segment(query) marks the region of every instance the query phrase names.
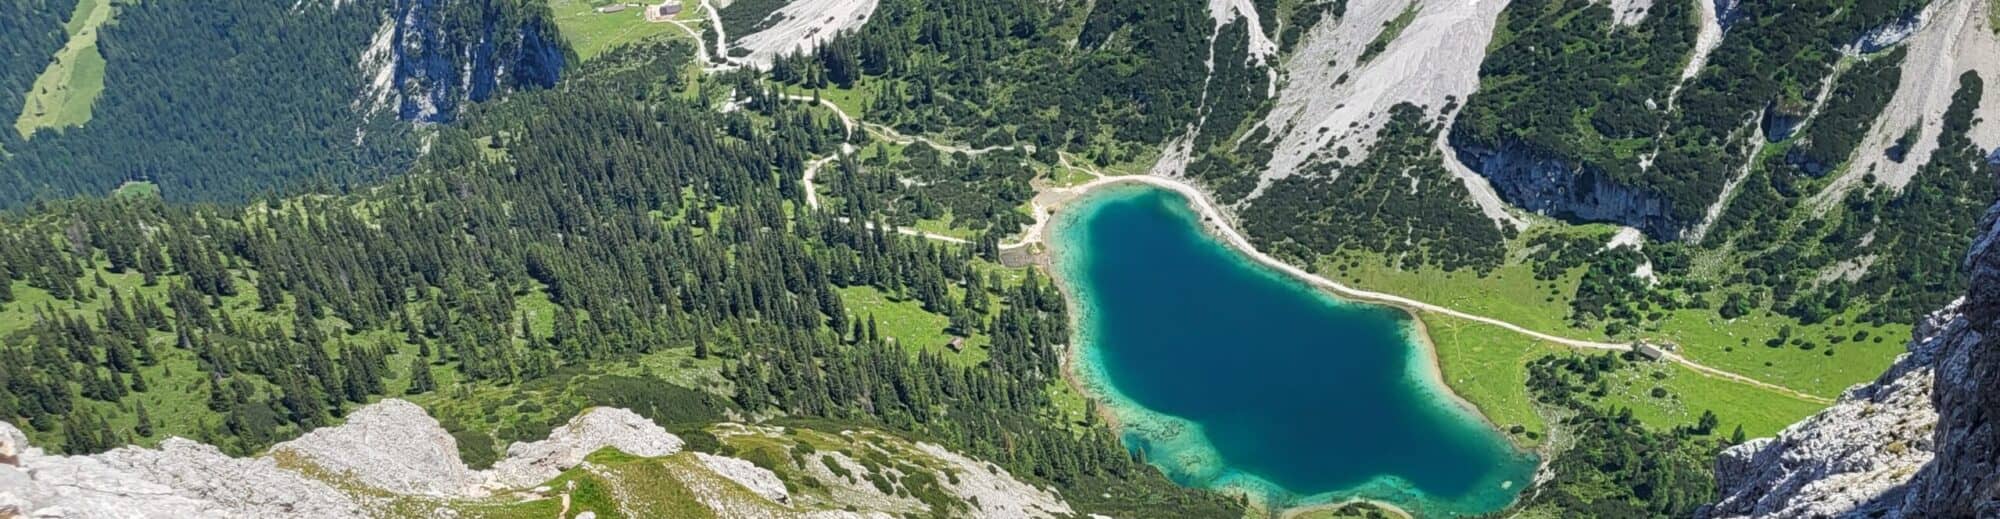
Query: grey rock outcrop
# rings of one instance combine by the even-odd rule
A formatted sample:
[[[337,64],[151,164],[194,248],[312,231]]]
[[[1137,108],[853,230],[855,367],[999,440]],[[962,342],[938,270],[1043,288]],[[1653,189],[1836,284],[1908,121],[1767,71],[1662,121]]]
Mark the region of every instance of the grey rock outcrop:
[[[357,492],[335,486],[355,483],[394,495],[445,498],[483,497],[501,489],[520,489],[539,484],[581,463],[587,454],[608,447],[646,458],[677,454],[684,442],[649,420],[623,409],[587,410],[542,441],[515,444],[492,471],[470,471],[458,455],[455,439],[419,407],[393,398],[355,410],[344,425],[323,428],[272,448],[270,456],[232,458],[214,447],[182,438],[168,438],[155,449],[127,447],[89,456],[48,455],[27,445],[27,437],[11,425],[0,421],[0,517],[123,518],[252,518],[285,517],[339,518],[382,516],[383,505],[374,491]],[[297,466],[292,457],[313,467]]]
[[[1916,333],[1921,339],[1910,343],[1909,351],[1875,382],[1849,389],[1835,405],[1784,430],[1775,438],[1760,438],[1726,449],[1715,464],[1722,499],[1708,511],[1708,517],[1829,517],[1899,503],[1905,482],[1935,457],[1931,434],[1938,416],[1929,403],[1934,377],[1931,367],[1950,326],[1963,326],[1956,305],[1931,316]]]
[[[684,450],[684,441],[643,416],[620,408],[588,408],[541,441],[515,443],[492,470],[472,471],[459,458],[453,438],[419,407],[401,400],[387,400],[355,410],[345,424],[327,427],[274,447],[264,456],[234,459],[212,446],[170,437],[155,449],[127,447],[93,455],[49,455],[28,446],[26,434],[0,421],[0,519],[34,518],[125,519],[455,517],[542,510],[538,505],[559,506],[578,519],[620,510],[643,517],[678,517],[660,512],[699,509],[726,518],[797,517],[817,519],[884,519],[937,510],[959,516],[990,518],[1074,517],[1077,513],[1053,491],[1018,480],[1002,468],[934,446],[872,431],[824,432],[727,423],[711,427],[723,442],[748,441],[756,445],[807,445],[805,437],[830,448],[794,458],[801,450],[780,447],[773,469],[738,458]],[[955,505],[943,511],[901,482],[915,474],[926,474]],[[550,485],[553,478],[570,475],[592,481],[608,500],[572,501],[578,481]],[[871,469],[841,453],[865,451],[897,460]],[[588,460],[586,456],[612,448],[638,458]],[[635,492],[671,482],[685,486],[687,492]],[[828,470],[830,457],[838,457],[841,475]],[[874,494],[842,492],[849,485]],[[794,494],[794,488],[826,489]]]
[[[1853,53],[1864,54],[1882,51],[1902,42],[1913,36],[1922,25],[1924,21],[1918,12],[1900,17],[1883,26],[1870,30],[1859,37],[1852,45],[1849,51]]]
[[[713,455],[697,452],[696,457],[705,466],[714,473],[739,484],[760,496],[775,503],[785,503],[790,501],[790,495],[783,482],[775,473],[743,459]]]
[[[495,464],[488,474],[488,487],[523,488],[542,483],[583,462],[585,457],[594,452],[609,447],[639,457],[660,457],[675,454],[683,448],[683,441],[651,421],[628,410],[611,408],[593,408],[573,418],[564,426],[553,431],[548,439],[535,442],[515,443],[508,448],[508,457]]]
[[[1934,438],[1940,455],[1912,481],[1903,508],[1906,517],[2000,517],[2000,224],[2000,205],[1986,215],[1987,229],[1968,255],[1969,289],[1963,311],[1963,328],[1951,330],[1949,340],[1941,344],[1935,366],[1937,382],[1930,401],[1939,414]]]
[[[542,483],[583,462],[588,454],[609,447],[640,457],[668,456],[680,451],[684,442],[650,420],[624,409],[596,408],[584,411],[541,441],[512,444],[507,456],[487,471],[473,471],[460,459],[455,438],[421,408],[406,401],[390,399],[355,411],[343,426],[321,429],[273,448],[273,452],[295,453],[323,468],[369,486],[399,494],[450,498],[487,496],[496,490],[525,488]]]
[[[483,480],[461,461],[455,439],[420,407],[403,400],[390,399],[353,411],[344,425],[315,430],[301,437],[273,447],[272,452],[298,455],[331,472],[353,478],[356,482],[395,493],[444,497],[469,494]]]
[[[1791,138],[1807,118],[1810,107],[1800,107],[1800,109],[1789,109],[1781,106],[1776,103],[1771,103],[1765,107],[1760,116],[1760,124],[1762,133],[1767,143],[1776,143]]]
[[[1711,0],[1717,17],[1718,23],[1725,29],[1732,25],[1738,16],[1736,9],[1742,0]]]
[[[558,81],[574,53],[565,48],[552,14],[538,2],[433,0],[417,2],[397,1],[384,6],[383,23],[357,61],[365,81],[357,106],[371,112],[390,108],[400,120],[430,123],[450,122],[470,103],[483,102],[511,91],[550,88]]]
[[[1907,353],[1877,381],[1848,390],[1835,405],[1782,431],[1776,438],[1755,440],[1726,450],[1715,465],[1721,500],[1703,510],[1700,517],[1866,517],[1877,518],[2000,517],[2000,226],[2000,205],[1987,213],[1983,230],[1965,260],[1971,288],[1964,298],[1921,323]]]
[[[351,497],[325,483],[282,468],[269,458],[233,459],[213,447],[181,438],[169,438],[157,450],[127,447],[92,456],[52,456],[25,446],[25,437],[10,425],[0,422],[0,451],[16,449],[19,465],[0,464],[0,517],[141,518],[364,517],[362,506]]]
[[[1656,240],[1671,240],[1680,236],[1686,224],[1671,217],[1669,203],[1660,195],[1616,183],[1594,167],[1575,165],[1563,160],[1539,156],[1531,151],[1507,144],[1492,146],[1471,142],[1454,133],[1450,144],[1460,161],[1489,180],[1494,188],[1507,202],[1531,211],[1564,219],[1615,223],[1639,229]]]

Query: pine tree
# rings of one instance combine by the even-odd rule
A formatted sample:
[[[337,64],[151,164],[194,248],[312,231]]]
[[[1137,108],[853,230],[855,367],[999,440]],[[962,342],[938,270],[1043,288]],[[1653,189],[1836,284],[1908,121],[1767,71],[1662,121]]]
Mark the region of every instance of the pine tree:
[[[411,383],[406,393],[412,395],[423,394],[435,390],[436,384],[425,357],[420,356],[412,359],[409,369],[411,374]]]
[[[878,342],[881,340],[881,336],[879,335],[877,321],[873,313],[870,313],[867,323],[867,333],[869,342]]]
[[[137,404],[137,410],[136,411],[137,419],[134,432],[140,436],[145,437],[152,437],[154,432],[153,425],[145,404],[142,402]]]

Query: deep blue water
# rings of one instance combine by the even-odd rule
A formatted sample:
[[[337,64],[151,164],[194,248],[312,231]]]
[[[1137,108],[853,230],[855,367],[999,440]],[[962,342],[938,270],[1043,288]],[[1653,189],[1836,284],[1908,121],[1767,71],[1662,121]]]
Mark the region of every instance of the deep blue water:
[[[1387,501],[1430,516],[1488,512],[1506,506],[1530,478],[1535,462],[1430,381],[1431,372],[1409,315],[1397,309],[1338,300],[1248,258],[1203,231],[1197,217],[1179,194],[1153,187],[1126,187],[1100,192],[1074,206],[1058,224],[1058,269],[1079,301],[1082,377],[1119,417],[1127,443],[1184,485],[1241,489],[1282,507],[1364,498]]]

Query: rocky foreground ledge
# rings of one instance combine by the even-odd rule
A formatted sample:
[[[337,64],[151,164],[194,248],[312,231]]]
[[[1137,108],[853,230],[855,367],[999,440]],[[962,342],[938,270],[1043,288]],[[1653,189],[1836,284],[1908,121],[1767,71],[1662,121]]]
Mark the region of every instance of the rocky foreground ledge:
[[[1874,518],[2000,517],[2000,224],[2000,205],[1987,213],[1983,229],[1965,260],[1971,287],[1968,295],[1920,323],[1907,353],[1876,381],[1850,389],[1831,407],[1780,432],[1777,437],[1753,440],[1726,450],[1715,464],[1721,500],[1701,511],[1701,518],[1869,517]]]
[[[505,458],[487,470],[472,470],[460,459],[454,438],[417,405],[393,398],[355,410],[344,425],[319,429],[253,458],[231,458],[212,446],[180,438],[165,439],[157,449],[127,447],[88,456],[50,455],[28,445],[24,433],[0,421],[0,518],[468,517],[521,515],[585,519],[608,507],[629,516],[661,516],[700,510],[719,517],[880,517],[937,510],[947,515],[987,517],[1049,517],[1074,515],[1057,494],[1019,481],[998,467],[925,444],[870,431],[823,432],[721,423],[710,429],[729,450],[760,450],[762,464],[730,456],[685,451],[686,442],[649,420],[625,409],[598,408],[585,411],[541,441],[512,444]],[[945,501],[918,499],[918,495],[945,496]],[[578,487],[594,493],[587,500]]]

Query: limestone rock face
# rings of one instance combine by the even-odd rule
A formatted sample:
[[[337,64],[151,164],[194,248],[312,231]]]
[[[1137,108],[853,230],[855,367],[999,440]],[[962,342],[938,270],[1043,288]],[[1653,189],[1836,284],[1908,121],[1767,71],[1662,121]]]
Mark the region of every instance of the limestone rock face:
[[[1721,25],[1725,28],[1729,27],[1736,19],[1737,14],[1736,9],[1742,0],[1712,0],[1713,8]]]
[[[24,433],[10,424],[0,422],[0,465],[19,466],[19,458],[27,447],[27,439]]]
[[[1642,230],[1647,236],[1660,240],[1671,240],[1679,237],[1687,223],[1672,218],[1668,202],[1662,195],[1628,187],[1613,181],[1594,167],[1571,164],[1563,160],[1548,158],[1511,143],[1489,146],[1473,142],[1454,133],[1451,137],[1451,146],[1458,160],[1488,180],[1504,199],[1527,210],[1560,218],[1612,222]]]
[[[1975,243],[1966,263],[1971,286],[1963,310],[1962,327],[1949,331],[1950,340],[1942,343],[1935,365],[1937,381],[1930,401],[1939,413],[1934,437],[1940,455],[1913,480],[1904,507],[1906,517],[2000,517],[2000,224],[2000,205],[1993,208],[1986,216],[1987,230]]]
[[[318,429],[294,440],[279,444],[272,449],[274,453],[298,455],[327,470],[350,477],[362,484],[396,493],[445,497],[466,494],[482,480],[460,460],[455,438],[420,407],[403,400],[390,399],[353,411],[344,425]]]
[[[1988,211],[1983,231],[1965,260],[1972,288],[1964,298],[1920,323],[1907,353],[1877,381],[1848,390],[1834,406],[1782,431],[1776,438],[1755,440],[1726,450],[1716,463],[1720,501],[1704,509],[1699,516],[1772,518],[1849,516],[1892,518],[1962,517],[2000,517],[2000,229],[1995,226],[2000,206]]]
[[[578,519],[616,510],[674,510],[697,506],[719,517],[800,517],[814,519],[885,519],[927,511],[929,505],[912,498],[855,499],[838,491],[792,493],[793,481],[815,480],[795,488],[830,489],[849,482],[876,491],[864,468],[843,456],[842,465],[858,478],[798,469],[826,469],[824,458],[782,463],[778,472],[743,459],[685,450],[685,442],[645,417],[624,409],[587,409],[541,441],[514,443],[492,470],[470,471],[458,455],[455,440],[418,406],[399,400],[387,400],[354,410],[346,424],[319,429],[253,458],[232,458],[212,446],[180,438],[168,438],[155,449],[125,447],[94,455],[49,455],[28,445],[24,433],[0,421],[0,519],[29,518],[127,519],[240,518],[296,518],[449,517],[531,509],[534,503],[570,503],[576,480],[565,489],[547,483],[568,473],[596,482],[614,502],[571,512]],[[896,467],[879,467],[888,481],[902,481],[905,470],[927,471],[958,504],[951,515],[999,518],[1069,517],[1076,514],[1057,494],[1018,480],[996,466],[929,444],[918,444],[877,432],[831,434],[736,424],[717,424],[714,429],[754,438],[756,443],[789,445],[808,434],[850,450],[874,449],[897,460]],[[584,458],[607,447],[635,457],[594,463]],[[691,494],[646,492],[669,480],[685,486]],[[839,449],[812,454],[840,457]]]
[[[1918,332],[1919,339],[1878,381],[1850,389],[1831,407],[1781,432],[1776,438],[1760,438],[1725,450],[1715,464],[1722,500],[1708,510],[1709,517],[1829,517],[1856,510],[1885,508],[1899,503],[1905,481],[1935,457],[1931,433],[1939,416],[1929,403],[1934,377],[1931,367],[1947,328],[1962,321],[1955,306],[1933,315]]]
[[[550,88],[560,79],[568,58],[552,16],[523,2],[462,2],[451,0],[396,3],[383,14],[384,22],[356,63],[367,82],[358,97],[370,112],[391,107],[398,119],[423,123],[452,122],[467,104],[487,100],[510,91]]]
[[[460,459],[454,438],[419,407],[406,401],[390,399],[355,410],[345,425],[323,428],[272,448],[271,455],[251,458],[232,458],[214,447],[181,438],[168,438],[155,449],[127,447],[89,456],[48,455],[27,445],[26,436],[13,426],[0,421],[0,517],[127,518],[251,518],[284,517],[342,518],[383,516],[382,504],[371,492],[351,492],[315,476],[332,476],[396,495],[447,498],[481,498],[495,490],[524,488],[543,482],[578,464],[590,453],[609,446],[643,458],[678,453],[684,443],[649,420],[623,409],[593,409],[583,413],[542,441],[515,444],[491,472],[470,471]],[[327,474],[310,474],[280,463],[291,456]]]
[[[127,447],[92,456],[48,456],[35,449],[25,449],[18,466],[0,465],[0,516],[97,518],[264,517],[364,517],[361,507],[354,499],[322,482],[280,468],[269,458],[238,459],[226,456],[214,447],[173,437],[163,442],[158,450]],[[0,423],[0,436],[19,432]]]
[[[674,454],[682,449],[683,441],[651,421],[626,409],[596,408],[584,412],[573,418],[564,426],[552,432],[548,439],[529,443],[515,443],[509,447],[507,458],[495,464],[489,475],[489,485],[504,488],[524,488],[541,483],[580,463],[592,452],[608,447],[639,457],[660,457]]]
[[[775,473],[742,459],[718,456],[697,452],[696,457],[705,466],[715,473],[741,485],[762,497],[776,503],[785,503],[790,501],[790,495],[783,482]]]
[[[1060,497],[1047,491],[1022,482],[1000,467],[968,458],[932,443],[920,443],[916,446],[924,453],[953,466],[952,470],[960,476],[957,481],[944,481],[946,488],[962,500],[975,505],[977,516],[1000,518],[1065,517],[1076,514]]]
[[[1882,26],[1869,31],[1858,38],[1851,47],[1851,51],[1858,54],[1864,54],[1878,52],[1900,43],[1913,36],[1922,25],[1924,20],[1918,13],[1912,13]]]

